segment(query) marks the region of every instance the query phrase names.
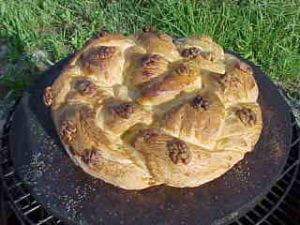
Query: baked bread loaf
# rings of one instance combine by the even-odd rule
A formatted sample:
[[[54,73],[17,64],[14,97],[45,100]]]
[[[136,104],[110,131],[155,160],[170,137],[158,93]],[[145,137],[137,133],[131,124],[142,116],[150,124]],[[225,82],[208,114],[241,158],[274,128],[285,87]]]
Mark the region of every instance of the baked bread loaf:
[[[131,190],[144,189],[151,186],[163,184],[175,187],[196,187],[219,177],[241,160],[247,152],[252,151],[262,131],[262,117],[258,101],[258,89],[250,67],[232,55],[224,53],[223,48],[217,44],[208,36],[191,37],[174,40],[166,33],[146,32],[126,36],[116,33],[102,33],[98,35],[77,52],[52,85],[46,88],[44,94],[44,102],[51,110],[51,114],[60,139],[71,159],[87,173],[121,188]]]

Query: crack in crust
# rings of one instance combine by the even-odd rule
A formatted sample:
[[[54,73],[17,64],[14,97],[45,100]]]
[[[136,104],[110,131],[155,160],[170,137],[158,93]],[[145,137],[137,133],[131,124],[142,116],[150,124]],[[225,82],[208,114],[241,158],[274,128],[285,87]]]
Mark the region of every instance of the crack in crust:
[[[85,60],[91,64],[97,64],[99,60],[102,60],[111,58],[116,51],[116,47],[106,46],[102,46],[97,48],[96,48],[91,51],[85,58]]]
[[[115,114],[120,117],[125,119],[129,119],[130,116],[133,112],[133,104],[129,102],[125,102],[120,104],[119,105],[111,106],[110,111],[111,113]]]
[[[167,141],[166,146],[168,153],[169,156],[172,162],[176,164],[182,163],[184,164],[188,164],[191,160],[192,157],[189,148],[185,142],[181,140],[174,138],[174,139]]]
[[[251,109],[247,108],[243,108],[236,110],[236,114],[242,123],[246,126],[251,126],[255,125],[256,121],[257,120],[256,115]]]
[[[141,74],[147,78],[150,78],[156,75],[157,71],[159,73],[160,71],[166,67],[166,63],[162,56],[156,54],[152,54],[144,56],[142,59],[141,58],[143,69]]]
[[[44,91],[43,100],[45,105],[49,107],[49,105],[50,107],[53,101],[53,96],[52,89],[49,85],[49,87],[46,87]]]
[[[81,159],[84,163],[88,165],[92,164],[95,159],[97,152],[97,150],[93,148],[94,149],[85,149],[83,153],[81,155]]]
[[[155,54],[149,54],[151,55],[147,55],[142,58],[142,65],[146,67],[152,67],[156,65],[157,63],[163,59],[163,57],[159,55]]]
[[[187,58],[195,58],[199,56],[211,61],[212,59],[212,57],[210,53],[208,52],[203,52],[200,48],[194,47],[189,47],[191,48],[186,48],[182,50],[181,55],[182,57]]]
[[[189,75],[191,74],[191,70],[184,64],[182,63],[180,64],[176,67],[175,72],[179,75]]]
[[[143,140],[146,141],[144,142],[148,144],[152,142],[159,134],[156,130],[152,129],[144,129],[146,130],[139,131],[138,136],[143,138]]]
[[[232,74],[226,73],[225,74],[221,76],[221,82],[223,86],[223,89],[225,89],[225,87],[233,87],[238,88],[241,84],[241,80],[237,77]]]
[[[84,52],[81,57],[80,61],[82,65],[82,68],[87,74],[98,73],[107,69],[108,65],[110,64],[110,60],[114,60],[113,59],[117,52],[117,48],[113,46],[97,46],[99,47],[94,47],[90,49],[87,53]]]
[[[67,120],[63,122],[60,128],[59,133],[60,139],[66,144],[70,144],[72,142],[73,138],[77,131],[76,125],[73,121]]]
[[[207,100],[203,97],[201,95],[197,95],[191,102],[191,106],[196,109],[198,110],[201,109],[207,110],[210,104],[208,100]]]
[[[89,96],[94,96],[97,92],[98,88],[97,85],[96,85],[91,81],[87,79],[81,79],[76,82],[76,88],[81,94]]]

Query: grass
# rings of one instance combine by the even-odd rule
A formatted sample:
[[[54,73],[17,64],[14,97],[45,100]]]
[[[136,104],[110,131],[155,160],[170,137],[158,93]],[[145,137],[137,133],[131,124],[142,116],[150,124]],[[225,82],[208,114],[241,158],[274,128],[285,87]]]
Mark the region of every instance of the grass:
[[[52,64],[68,55],[78,48],[95,33],[102,30],[122,32],[126,34],[138,31],[145,25],[149,25],[159,30],[180,36],[203,34],[211,35],[215,40],[226,48],[236,51],[258,65],[274,80],[282,83],[297,92],[300,87],[300,5],[298,0],[202,0],[148,0],[108,0],[104,1],[94,0],[9,0],[0,0],[0,41],[8,46],[8,53],[4,59],[6,67],[4,75],[0,79],[11,91],[15,96],[19,96],[32,80],[41,73],[38,70],[32,53],[42,49],[48,54],[46,64]]]

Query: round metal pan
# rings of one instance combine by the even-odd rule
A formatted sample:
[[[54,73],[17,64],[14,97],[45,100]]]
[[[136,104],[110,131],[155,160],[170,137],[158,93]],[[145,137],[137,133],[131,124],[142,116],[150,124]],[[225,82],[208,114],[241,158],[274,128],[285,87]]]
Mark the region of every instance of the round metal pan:
[[[169,187],[163,185],[140,191],[126,191],[105,183],[86,174],[72,162],[66,153],[58,138],[48,110],[42,102],[42,93],[44,88],[52,83],[59,74],[63,66],[67,63],[69,59],[64,59],[42,75],[28,90],[24,95],[15,111],[10,136],[10,141],[13,162],[19,176],[26,184],[29,190],[42,205],[56,216],[70,224],[90,225],[109,224],[161,224],[180,225],[187,224],[191,225],[226,224],[239,216],[257,202],[268,190],[280,175],[288,155],[292,134],[291,120],[289,112],[289,108],[275,86],[258,67],[244,60],[252,66],[260,90],[259,101],[263,114],[263,132],[254,150],[246,155],[242,161],[220,178],[196,188],[187,188],[181,189]]]

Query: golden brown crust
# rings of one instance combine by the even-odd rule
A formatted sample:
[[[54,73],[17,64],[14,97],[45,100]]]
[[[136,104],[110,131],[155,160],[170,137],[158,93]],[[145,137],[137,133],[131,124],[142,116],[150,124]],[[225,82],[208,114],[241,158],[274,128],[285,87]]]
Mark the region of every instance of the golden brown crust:
[[[59,137],[72,160],[86,172],[116,186],[126,189],[143,189],[155,185],[164,184],[176,187],[195,187],[219,177],[244,157],[245,153],[252,150],[259,138],[262,127],[262,118],[260,108],[257,103],[258,89],[250,67],[233,56],[224,53],[222,48],[207,36],[202,36],[187,38],[174,42],[168,34],[156,33],[146,28],[144,32],[127,37],[116,33],[102,33],[98,35],[77,52],[52,85],[44,90],[43,98],[45,105],[51,109],[51,114]]]
[[[53,101],[53,98],[52,87],[48,86],[50,87],[46,87],[44,91],[43,98],[44,104],[49,107],[49,105],[50,107]]]
[[[212,40],[209,36],[203,35],[199,36],[186,38],[180,43],[179,47],[181,51],[181,52],[185,50],[183,49],[190,48],[197,48],[202,54],[200,55],[206,55],[209,57],[204,57],[214,62],[222,61],[224,58],[224,53],[223,48]]]
[[[97,82],[102,86],[112,86],[116,84],[121,84],[123,80],[122,74],[122,70],[124,61],[121,53],[121,49],[113,46],[98,46],[93,48],[92,48],[82,54],[82,56],[79,60],[81,64],[81,68],[84,74],[94,77]]]
[[[210,149],[214,147],[219,134],[225,113],[225,109],[217,96],[213,94],[208,91],[200,91],[189,100],[180,105],[173,108],[164,114],[161,121],[161,126],[163,130],[167,133],[171,135],[190,142],[203,147],[204,148],[208,148]]]
[[[157,54],[145,54],[147,55],[141,54],[136,54],[136,56],[132,58],[132,62],[129,69],[128,76],[127,80],[128,79],[127,83],[130,85],[137,85],[142,84],[152,79],[161,75],[166,71],[167,71],[168,65],[168,61],[164,58],[161,56]]]
[[[164,33],[160,33],[156,34],[151,32],[146,32],[148,33],[144,33],[138,34],[135,37],[135,38],[138,44],[139,44],[146,49],[148,53],[154,53],[162,55],[168,60],[170,61],[174,61],[180,58],[179,52],[177,50],[176,46],[173,42],[172,38],[168,35]]]
[[[258,140],[260,134],[262,129],[262,117],[260,108],[257,103],[239,103],[226,109],[226,114],[224,123],[221,132],[220,137],[217,142],[217,147],[221,149],[230,149],[242,151],[251,151]]]
[[[223,174],[229,169],[238,161],[243,157],[242,153],[235,151],[211,151],[192,145],[181,140],[179,141],[173,137],[164,134],[155,128],[147,131],[155,133],[154,135],[147,136],[147,141],[145,141],[145,137],[142,132],[138,133],[135,140],[133,142],[134,147],[140,152],[142,153],[145,158],[151,174],[153,175],[154,179],[171,186],[180,187],[193,187],[198,186],[215,178]],[[176,150],[172,150],[170,155],[170,143],[175,144],[171,148]],[[178,155],[184,158],[177,159]],[[177,146],[179,143],[180,147]]]
[[[197,89],[201,86],[201,78],[199,75],[199,71],[196,65],[190,62],[181,62],[174,66],[166,76],[161,80],[160,78],[151,82],[144,87],[141,92],[141,97],[137,100],[140,104],[145,105],[157,105],[170,100],[183,91],[189,91]]]
[[[141,107],[137,104],[130,102],[111,100],[107,105],[106,111],[104,116],[105,124],[105,128],[115,133],[116,134],[120,134],[124,132],[134,125],[138,123],[151,124],[152,122],[152,113],[148,112]]]

